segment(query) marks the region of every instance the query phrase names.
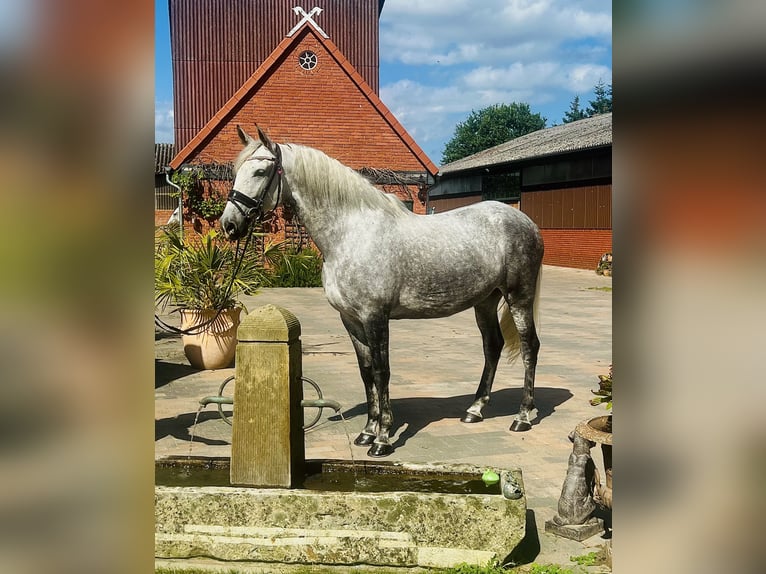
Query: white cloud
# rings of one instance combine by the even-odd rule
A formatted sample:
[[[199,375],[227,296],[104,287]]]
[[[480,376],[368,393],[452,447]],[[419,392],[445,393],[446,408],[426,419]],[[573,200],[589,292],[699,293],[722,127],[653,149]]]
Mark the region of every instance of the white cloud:
[[[606,84],[611,84],[611,69],[605,66],[589,64],[581,64],[573,67],[566,72],[565,87],[571,91],[577,93],[582,93],[591,91],[596,84],[601,80]]]
[[[387,0],[384,7],[384,13],[395,17],[402,16],[421,16],[432,17],[441,15],[445,12],[463,12],[477,3],[470,0],[441,0],[437,3],[432,0]]]
[[[555,83],[557,77],[560,73],[560,65],[554,62],[534,62],[530,64],[525,64],[521,62],[515,62],[509,66],[496,68],[489,66],[484,66],[474,69],[465,76],[464,81],[468,88],[484,89],[490,86],[508,88],[516,88],[523,86],[528,89]]]
[[[387,0],[381,16],[381,57],[385,60],[407,63],[431,64],[438,60],[443,64],[454,64],[471,61],[486,62],[497,51],[528,51],[531,42],[538,54],[553,53],[562,43],[590,38],[595,40],[611,42],[611,2],[573,2],[565,0],[485,0],[480,3],[467,1],[435,2],[404,0]]]
[[[465,75],[463,81],[467,89],[485,90],[490,88],[497,89],[510,89],[519,91],[523,87],[525,91],[533,91],[537,89],[560,88],[576,93],[590,92],[598,81],[602,80],[607,84],[611,82],[611,70],[606,66],[591,64],[568,65],[563,63],[549,61],[527,64],[516,62],[506,67],[497,68],[486,66],[475,68]]]
[[[174,111],[172,106],[172,102],[162,101],[157,101],[155,104],[155,143],[174,143]]]
[[[451,138],[456,123],[465,119],[470,112],[497,103],[524,102],[548,119],[548,125],[559,123],[575,94],[586,104],[598,80],[611,83],[611,3],[597,0],[484,0],[480,2],[464,0],[386,0],[381,16],[380,37],[381,66],[395,72],[386,75],[403,79],[381,86],[381,98],[433,160],[438,163],[445,142]]]

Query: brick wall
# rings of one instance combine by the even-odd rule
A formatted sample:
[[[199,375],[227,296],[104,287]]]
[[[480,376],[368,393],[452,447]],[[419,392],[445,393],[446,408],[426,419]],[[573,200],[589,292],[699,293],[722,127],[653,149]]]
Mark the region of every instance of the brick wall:
[[[612,251],[612,230],[566,229],[541,229],[545,245],[544,264],[595,270],[602,254]]]
[[[234,110],[222,129],[214,131],[189,161],[224,162],[233,160],[242,147],[236,132],[238,123],[251,135],[255,134],[254,123],[263,128],[273,140],[279,143],[298,143],[319,149],[352,168],[370,167],[396,170],[425,171],[424,166],[359,88],[318,39],[312,33],[305,33],[304,37],[282,56],[272,73],[264,78],[252,97]],[[298,55],[305,50],[310,50],[317,54],[319,64],[311,71],[303,70],[298,64]],[[425,206],[415,199],[414,212],[425,213]],[[401,193],[401,200],[410,199]]]
[[[164,226],[168,221],[174,210],[155,210],[155,226]]]

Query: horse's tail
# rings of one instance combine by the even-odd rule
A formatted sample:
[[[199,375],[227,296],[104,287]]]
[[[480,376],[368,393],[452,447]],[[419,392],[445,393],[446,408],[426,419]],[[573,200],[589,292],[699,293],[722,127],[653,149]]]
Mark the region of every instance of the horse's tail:
[[[521,351],[521,340],[519,332],[511,314],[507,301],[503,298],[500,305],[500,317],[499,322],[504,340],[504,350],[507,355],[509,364],[513,364],[518,358]],[[542,279],[542,265],[540,265],[538,272],[533,305],[533,317],[536,331],[539,335],[540,331],[539,312],[538,306],[540,295]]]

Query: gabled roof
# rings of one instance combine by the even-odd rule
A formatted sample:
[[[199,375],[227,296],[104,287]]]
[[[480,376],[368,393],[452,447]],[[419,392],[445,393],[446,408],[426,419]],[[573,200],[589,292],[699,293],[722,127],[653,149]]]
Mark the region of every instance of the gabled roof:
[[[475,169],[488,166],[582,150],[612,145],[612,113],[607,113],[533,132],[440,167],[440,175]]]
[[[312,34],[325,48],[331,56],[344,71],[352,82],[366,98],[374,108],[423,165],[429,173],[435,175],[438,169],[364,79],[331,40],[321,36],[307,22],[299,32],[289,37],[285,37],[276,48],[247,80],[173,159],[170,164],[173,169],[180,167],[206,140],[220,126],[244,103],[251,97],[254,91],[279,63],[283,54],[289,51],[308,34]]]

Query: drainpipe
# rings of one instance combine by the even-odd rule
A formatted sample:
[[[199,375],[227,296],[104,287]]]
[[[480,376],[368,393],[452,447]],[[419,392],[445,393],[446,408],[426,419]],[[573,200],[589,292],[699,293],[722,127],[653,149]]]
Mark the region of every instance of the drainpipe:
[[[167,183],[178,190],[179,196],[178,214],[179,224],[179,238],[183,244],[183,212],[182,201],[183,203],[182,191],[180,187],[171,181],[171,175],[173,171],[171,167],[165,166],[164,170]]]

